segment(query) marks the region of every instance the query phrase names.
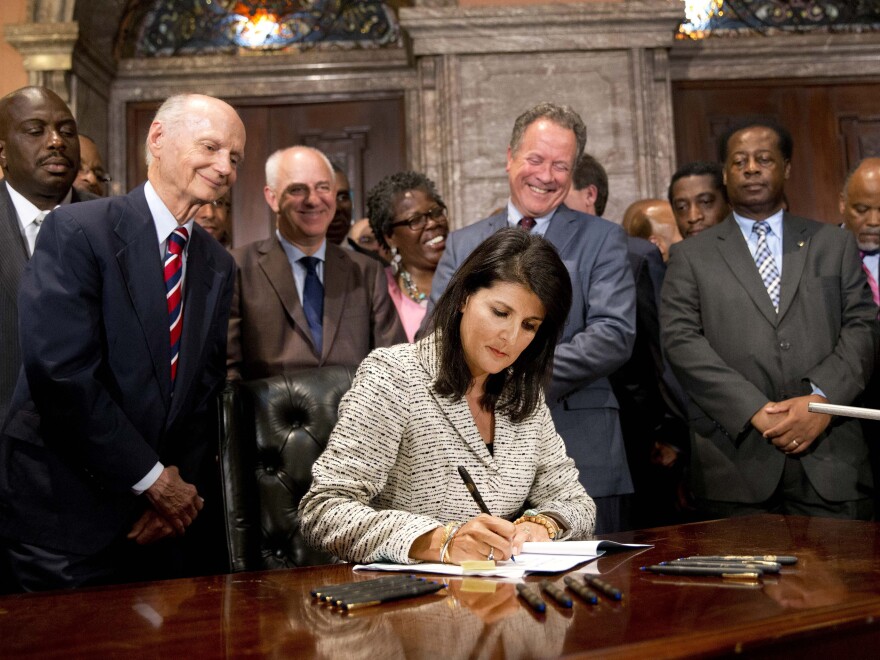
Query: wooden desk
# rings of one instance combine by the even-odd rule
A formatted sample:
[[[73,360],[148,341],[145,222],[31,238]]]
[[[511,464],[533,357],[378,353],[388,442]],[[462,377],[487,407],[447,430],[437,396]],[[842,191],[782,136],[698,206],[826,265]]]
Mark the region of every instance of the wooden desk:
[[[750,657],[814,657],[831,653],[855,658],[872,656],[880,641],[880,524],[797,517],[759,516],[608,535],[618,541],[656,544],[653,549],[601,557],[596,565],[606,580],[623,589],[625,597],[619,605],[603,599],[596,607],[577,602],[571,611],[548,602],[548,613],[537,617],[516,598],[512,584],[495,582],[495,593],[469,592],[460,579],[450,580],[450,589],[438,594],[343,615],[313,603],[308,590],[316,585],[354,580],[349,565],[218,576],[154,583],[0,598],[0,657],[147,657],[204,658],[253,655],[283,658],[332,658],[382,660],[390,658],[446,658],[557,657],[648,658],[744,654]],[[766,553],[799,555],[800,563],[758,586],[741,585],[712,578],[659,577],[638,571],[640,566],[691,554]],[[363,580],[377,575],[359,574]]]

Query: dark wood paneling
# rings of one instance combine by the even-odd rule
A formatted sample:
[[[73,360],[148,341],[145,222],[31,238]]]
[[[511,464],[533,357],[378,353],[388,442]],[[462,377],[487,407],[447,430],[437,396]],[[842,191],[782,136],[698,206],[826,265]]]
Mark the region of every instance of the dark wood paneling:
[[[406,167],[406,155],[404,105],[402,95],[390,97],[303,103],[284,99],[268,101],[264,99],[237,101],[235,105],[245,125],[247,136],[245,159],[240,167],[237,181],[232,191],[232,231],[233,245],[238,246],[267,237],[273,229],[272,213],[265,201],[263,191],[265,183],[264,164],[269,155],[276,150],[298,144],[309,144],[325,150],[331,158],[336,158],[348,173],[354,196],[353,216],[357,218],[364,216],[366,192],[382,178]],[[130,158],[127,170],[127,187],[131,188],[146,179],[146,167],[143,160],[143,144],[158,103],[133,103],[128,106],[128,153],[139,153],[139,158]]]
[[[673,99],[678,165],[695,160],[717,160],[717,138],[731,123],[744,116],[763,115],[775,118],[789,129],[794,139],[794,150],[791,177],[786,187],[790,208],[796,214],[828,222],[839,222],[838,195],[847,172],[859,159],[880,150],[880,81],[774,80],[753,80],[749,81],[707,81],[674,83]]]

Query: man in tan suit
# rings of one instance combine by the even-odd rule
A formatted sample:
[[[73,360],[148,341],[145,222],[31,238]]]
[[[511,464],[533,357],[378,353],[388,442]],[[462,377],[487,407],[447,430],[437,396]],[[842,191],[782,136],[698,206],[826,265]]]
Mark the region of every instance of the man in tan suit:
[[[263,378],[303,368],[334,365],[356,366],[374,348],[407,341],[387,288],[387,281],[380,262],[329,243],[325,235],[335,213],[336,185],[332,166],[322,152],[308,147],[296,146],[274,152],[266,162],[265,199],[276,215],[275,235],[232,251],[238,270],[229,326],[227,367],[229,380]]]

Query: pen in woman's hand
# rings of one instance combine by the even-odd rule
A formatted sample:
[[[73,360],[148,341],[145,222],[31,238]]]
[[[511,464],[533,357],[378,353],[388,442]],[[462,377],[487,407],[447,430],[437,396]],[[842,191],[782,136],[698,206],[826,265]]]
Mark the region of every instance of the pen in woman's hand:
[[[492,515],[479,492],[475,483],[467,470],[464,466],[458,466],[458,472],[468,491],[482,513],[488,515]],[[511,555],[510,559],[515,563],[515,558]],[[493,554],[490,551],[490,556]]]
[[[473,480],[464,466],[458,466],[458,471],[468,491],[479,508],[481,512],[491,516],[492,515],[482,498]]]

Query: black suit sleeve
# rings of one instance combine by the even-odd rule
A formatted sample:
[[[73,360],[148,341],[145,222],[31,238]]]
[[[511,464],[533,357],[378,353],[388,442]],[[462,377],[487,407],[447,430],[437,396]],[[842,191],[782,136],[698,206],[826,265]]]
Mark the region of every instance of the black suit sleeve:
[[[23,360],[31,396],[40,415],[41,436],[56,444],[55,449],[79,463],[84,469],[114,490],[127,493],[158,461],[158,455],[124,413],[113,397],[114,379],[101,360],[108,341],[102,323],[106,302],[102,294],[102,269],[116,267],[100,258],[77,222],[62,210],[56,210],[43,223],[33,256],[23,274],[19,296],[19,313]]]

